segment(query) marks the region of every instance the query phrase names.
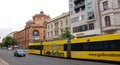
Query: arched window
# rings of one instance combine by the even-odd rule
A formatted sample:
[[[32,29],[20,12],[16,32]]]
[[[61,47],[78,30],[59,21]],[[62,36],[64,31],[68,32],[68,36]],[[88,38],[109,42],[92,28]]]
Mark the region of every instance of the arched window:
[[[34,30],[33,32],[33,36],[34,40],[39,40],[39,31],[38,30]]]
[[[108,26],[106,27],[111,26],[110,16],[105,16],[105,26]]]

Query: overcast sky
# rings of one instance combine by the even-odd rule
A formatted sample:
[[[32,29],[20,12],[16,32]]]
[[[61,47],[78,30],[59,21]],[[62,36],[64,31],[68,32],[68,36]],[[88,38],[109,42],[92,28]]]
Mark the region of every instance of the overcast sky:
[[[52,18],[53,18],[63,13],[64,12],[68,12],[68,0],[0,0],[0,37],[4,37],[5,36],[9,33],[13,31],[17,31],[18,29],[18,31],[24,28],[25,24],[28,20],[32,20],[32,16],[36,15],[34,14],[39,14],[41,10],[45,12],[44,13],[48,15]]]

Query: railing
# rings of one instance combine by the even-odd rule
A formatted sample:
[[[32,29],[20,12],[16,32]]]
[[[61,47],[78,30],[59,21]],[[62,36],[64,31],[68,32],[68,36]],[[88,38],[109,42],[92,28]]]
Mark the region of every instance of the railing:
[[[74,7],[75,9],[80,7],[85,6],[85,2],[81,2],[83,3],[78,4]]]

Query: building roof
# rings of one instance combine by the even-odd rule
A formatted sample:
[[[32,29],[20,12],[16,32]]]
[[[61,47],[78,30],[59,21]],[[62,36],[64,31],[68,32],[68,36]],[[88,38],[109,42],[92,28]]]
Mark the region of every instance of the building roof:
[[[65,12],[67,13],[62,13],[62,14],[54,18],[47,22],[49,23],[55,20],[62,18],[66,16],[69,16],[69,12]]]

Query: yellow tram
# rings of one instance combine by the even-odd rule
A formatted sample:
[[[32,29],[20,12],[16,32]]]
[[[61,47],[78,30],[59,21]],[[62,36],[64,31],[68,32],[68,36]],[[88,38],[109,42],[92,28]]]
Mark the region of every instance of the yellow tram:
[[[100,60],[111,61],[120,62],[120,34],[110,34],[106,35],[99,36],[85,37],[76,39],[72,39],[68,41],[69,40],[59,40],[51,41],[43,42],[42,45],[39,41],[39,43],[30,43],[29,46],[28,53],[37,54],[39,54],[49,56],[61,57],[68,58],[84,59],[95,60]]]
[[[120,34],[112,34],[110,35],[97,36],[82,38],[76,39],[72,39],[71,42],[71,58],[85,59],[98,60],[114,61],[116,61],[120,62]]]
[[[33,54],[40,54],[41,53],[40,49],[41,47],[41,43],[39,42],[31,42],[33,43],[29,43],[28,52],[28,53]]]
[[[43,45],[42,55],[52,56],[61,57],[67,57],[67,53],[68,52],[64,51],[64,44],[67,44],[67,40],[57,40],[59,41],[54,41],[44,42]]]

